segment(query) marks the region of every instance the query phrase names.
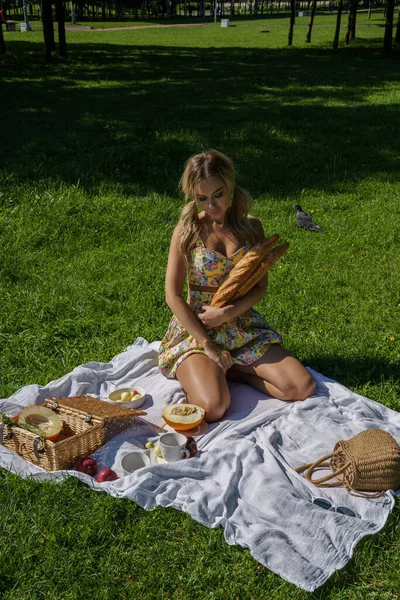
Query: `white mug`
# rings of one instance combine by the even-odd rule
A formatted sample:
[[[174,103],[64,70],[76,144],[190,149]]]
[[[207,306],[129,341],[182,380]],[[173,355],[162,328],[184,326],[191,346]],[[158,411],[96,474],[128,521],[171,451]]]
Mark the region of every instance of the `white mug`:
[[[187,439],[185,435],[178,433],[165,433],[160,436],[159,441],[163,458],[168,462],[175,462],[180,460],[185,457],[187,458],[189,456],[189,452],[186,448]]]
[[[128,475],[141,468],[150,465],[150,460],[146,453],[142,451],[133,451],[124,455],[121,460],[121,467],[123,470],[125,475]]]

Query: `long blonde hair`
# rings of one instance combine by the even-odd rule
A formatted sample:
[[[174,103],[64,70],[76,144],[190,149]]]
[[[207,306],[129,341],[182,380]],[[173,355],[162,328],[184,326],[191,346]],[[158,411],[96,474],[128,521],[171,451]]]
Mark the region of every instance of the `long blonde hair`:
[[[209,149],[193,156],[188,159],[180,181],[180,187],[184,194],[186,203],[182,210],[178,223],[179,245],[181,254],[188,260],[191,252],[200,234],[200,223],[197,215],[196,192],[196,185],[202,180],[212,176],[218,176],[223,180],[227,187],[232,200],[231,204],[226,214],[227,223],[234,236],[239,240],[244,239],[249,241],[252,245],[256,243],[256,232],[248,220],[249,210],[254,202],[248,192],[236,185],[236,174],[232,161],[225,155],[217,150]]]

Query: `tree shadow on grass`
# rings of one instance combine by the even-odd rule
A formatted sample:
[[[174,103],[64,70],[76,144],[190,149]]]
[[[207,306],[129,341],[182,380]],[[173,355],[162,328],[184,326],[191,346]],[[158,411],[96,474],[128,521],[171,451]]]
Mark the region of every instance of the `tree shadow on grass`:
[[[127,195],[151,190],[174,195],[183,164],[189,155],[203,148],[216,147],[227,153],[239,167],[240,181],[256,195],[266,192],[279,196],[295,195],[305,188],[334,190],[339,182],[350,182],[372,176],[396,180],[398,171],[397,148],[398,112],[390,102],[372,104],[369,99],[372,92],[393,94],[398,75],[398,65],[373,54],[373,49],[356,49],[336,54],[325,48],[287,49],[164,47],[100,44],[70,44],[70,59],[45,68],[41,62],[40,45],[28,42],[13,42],[14,57],[3,65],[2,96],[3,100],[2,133],[4,142],[0,154],[3,171],[15,181],[34,183],[44,179],[59,180],[95,191],[102,185],[114,186]]]
[[[367,384],[377,386],[384,381],[398,381],[400,370],[400,363],[390,362],[377,358],[370,358],[364,357],[352,360],[340,357],[332,356],[310,356],[303,360],[304,364],[309,366],[318,372],[328,377],[337,381],[348,388],[358,388]]]

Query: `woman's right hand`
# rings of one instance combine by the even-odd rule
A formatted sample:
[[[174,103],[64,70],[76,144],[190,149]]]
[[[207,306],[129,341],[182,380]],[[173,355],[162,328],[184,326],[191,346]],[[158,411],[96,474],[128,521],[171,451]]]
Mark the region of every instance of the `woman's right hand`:
[[[205,343],[204,348],[206,355],[210,358],[217,364],[221,367],[224,373],[233,365],[233,361],[230,352],[226,350],[220,346],[211,341]]]

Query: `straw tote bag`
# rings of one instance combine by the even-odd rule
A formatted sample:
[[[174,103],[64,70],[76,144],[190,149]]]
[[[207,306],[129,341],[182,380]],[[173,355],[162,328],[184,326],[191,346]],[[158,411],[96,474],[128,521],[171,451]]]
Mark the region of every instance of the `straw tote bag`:
[[[367,429],[348,440],[342,440],[336,443],[333,452],[312,463],[301,466],[295,470],[299,473],[307,469],[305,476],[308,481],[321,488],[343,486],[351,492],[359,492],[355,495],[371,497],[370,494],[363,494],[363,492],[377,492],[372,497],[379,497],[386,491],[390,489],[396,490],[400,488],[400,448],[393,436],[380,429]],[[313,470],[322,467],[331,467],[332,473],[319,479],[312,479]],[[334,477],[337,481],[331,481]]]

